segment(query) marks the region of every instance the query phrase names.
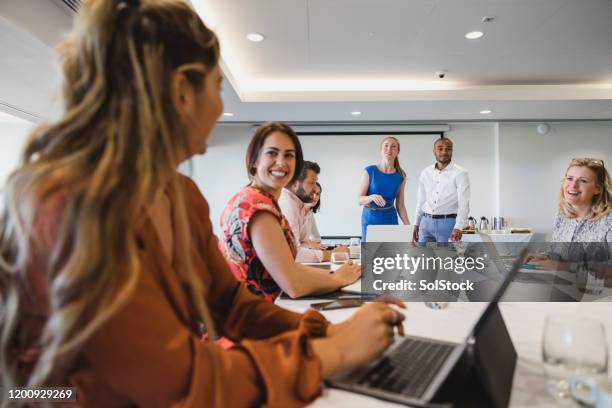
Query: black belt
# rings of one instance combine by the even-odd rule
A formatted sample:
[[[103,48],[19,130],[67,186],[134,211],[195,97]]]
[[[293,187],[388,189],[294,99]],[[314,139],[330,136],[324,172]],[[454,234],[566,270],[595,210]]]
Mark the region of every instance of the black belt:
[[[423,216],[428,217],[434,219],[439,219],[456,218],[457,216],[457,214],[443,214],[437,215],[439,214],[433,214],[423,213]]]

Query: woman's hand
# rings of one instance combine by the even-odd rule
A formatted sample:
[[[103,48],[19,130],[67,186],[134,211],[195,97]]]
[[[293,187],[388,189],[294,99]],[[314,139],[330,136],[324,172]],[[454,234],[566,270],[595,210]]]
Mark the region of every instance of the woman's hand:
[[[527,255],[525,259],[525,263],[534,263],[538,261],[550,260],[550,258],[548,255],[541,253],[532,253]]]
[[[386,202],[383,197],[377,194],[373,194],[367,197],[371,198],[370,199],[370,202],[374,202],[376,204],[381,207],[384,207],[386,204]]]
[[[348,285],[356,281],[361,277],[361,264],[356,264],[349,260],[336,270],[334,274],[335,278],[338,280],[340,287]]]
[[[332,248],[331,253],[336,253],[341,252],[348,253],[350,252],[348,246],[344,245],[337,245],[333,250]]]
[[[326,249],[326,245],[323,244],[319,241],[308,241],[307,243],[307,247],[313,249],[324,250]]]
[[[356,313],[346,321],[329,329],[329,337],[319,341],[326,341],[328,347],[335,348],[335,357],[330,356],[329,349],[321,351],[324,356],[320,355],[324,368],[324,374],[328,375],[334,372],[351,368],[365,364],[382,354],[393,342],[396,328],[399,335],[404,336],[403,321],[406,317],[401,313],[391,308],[389,303],[405,309],[405,304],[395,299],[387,298],[382,298],[378,301],[368,303],[358,309]],[[317,347],[313,347],[317,353]]]
[[[569,271],[569,263],[555,260],[551,259],[549,255],[541,253],[535,253],[533,254],[528,254],[526,258],[525,263],[532,265],[537,269],[542,270],[565,271]]]
[[[529,262],[530,264],[535,266],[535,268],[539,270],[560,271],[569,271],[570,267],[570,263],[559,261],[547,259],[542,260],[537,260]]]

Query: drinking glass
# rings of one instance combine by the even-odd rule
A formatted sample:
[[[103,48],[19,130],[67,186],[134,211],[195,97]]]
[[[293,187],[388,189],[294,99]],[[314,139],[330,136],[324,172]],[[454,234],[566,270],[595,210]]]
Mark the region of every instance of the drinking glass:
[[[572,376],[581,375],[594,377],[605,376],[608,370],[608,354],[605,330],[601,322],[594,320],[561,316],[548,316],[545,321],[542,342],[542,353],[548,385],[549,392],[558,400],[569,399],[571,395],[569,380]]]
[[[331,255],[331,264],[330,268],[332,272],[336,271],[338,269],[345,263],[349,260],[349,254],[345,252],[333,252]]]
[[[355,238],[355,237],[350,239],[349,249],[349,253],[351,258],[359,258],[361,253],[361,242],[360,238]]]

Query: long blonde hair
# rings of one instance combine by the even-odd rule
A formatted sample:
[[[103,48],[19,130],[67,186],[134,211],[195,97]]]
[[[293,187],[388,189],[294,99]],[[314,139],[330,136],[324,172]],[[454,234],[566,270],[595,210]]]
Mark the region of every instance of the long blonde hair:
[[[601,192],[593,196],[591,210],[591,220],[597,220],[605,216],[612,211],[612,182],[609,173],[605,168],[602,160],[587,158],[578,158],[571,161],[566,171],[573,167],[586,167],[593,171],[596,176],[596,185],[600,188]],[[560,191],[559,211],[565,218],[576,218],[576,214],[572,206],[565,201],[564,188],[562,184]]]
[[[379,146],[379,150],[382,149],[383,143],[387,140],[392,140],[397,144],[398,148],[398,156],[397,155],[394,161],[394,167],[396,171],[400,174],[402,178],[406,178],[406,173],[400,165],[398,157],[399,153],[401,149],[400,147],[400,143],[398,139],[392,136],[386,136],[381,141]]]
[[[143,223],[148,205],[164,188],[175,200],[174,214],[176,259],[181,261],[178,268],[189,285],[191,302],[211,338],[215,337],[213,320],[205,301],[206,291],[190,260],[190,232],[182,181],[175,169],[189,149],[185,132],[170,96],[170,81],[175,72],[182,71],[194,89],[201,92],[206,75],[218,64],[219,48],[216,36],[207,28],[189,5],[179,0],[91,0],[84,3],[76,19],[73,33],[59,49],[63,65],[65,113],[61,119],[34,132],[25,147],[20,166],[9,178],[3,198],[4,206],[0,228],[0,387],[50,385],[62,382],[82,345],[130,299],[139,278],[140,268],[135,234]],[[40,240],[33,222],[41,203],[56,191],[61,192],[63,207],[57,218],[58,231],[45,272],[49,293],[48,316],[41,339],[42,352],[28,379],[20,378],[17,352],[21,348],[19,315],[27,285],[26,268],[33,244]]]

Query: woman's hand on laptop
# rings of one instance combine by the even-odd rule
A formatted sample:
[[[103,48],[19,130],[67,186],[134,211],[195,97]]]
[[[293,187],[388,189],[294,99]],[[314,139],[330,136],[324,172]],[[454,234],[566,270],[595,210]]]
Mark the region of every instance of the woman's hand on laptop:
[[[533,263],[539,261],[549,260],[551,259],[549,255],[542,253],[531,253],[526,255],[525,259],[525,263]]]
[[[367,363],[381,355],[393,342],[396,327],[400,335],[404,335],[402,323],[405,318],[403,314],[391,308],[388,304],[393,304],[405,309],[404,303],[393,299],[381,297],[380,301],[365,304],[350,318],[346,322],[330,327],[328,338],[313,341],[313,349],[321,358],[324,374],[330,375],[334,372],[359,366]],[[334,348],[336,352],[330,353],[329,346]],[[330,354],[336,355],[335,362]]]

